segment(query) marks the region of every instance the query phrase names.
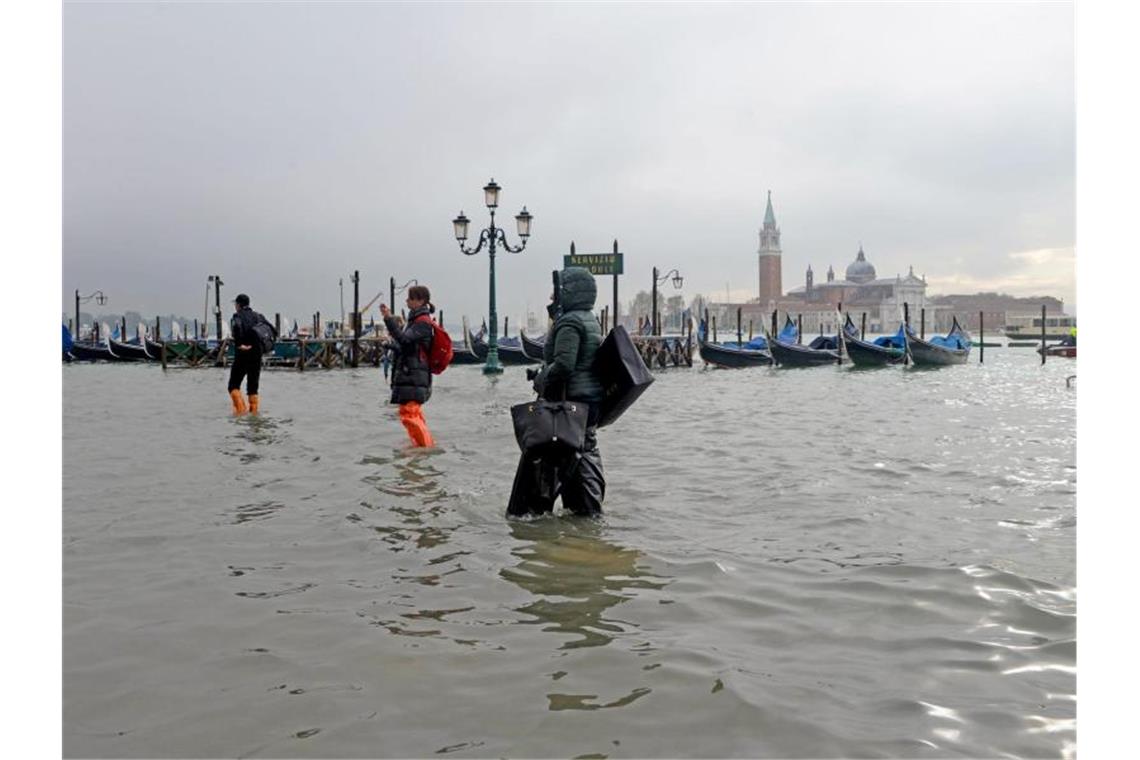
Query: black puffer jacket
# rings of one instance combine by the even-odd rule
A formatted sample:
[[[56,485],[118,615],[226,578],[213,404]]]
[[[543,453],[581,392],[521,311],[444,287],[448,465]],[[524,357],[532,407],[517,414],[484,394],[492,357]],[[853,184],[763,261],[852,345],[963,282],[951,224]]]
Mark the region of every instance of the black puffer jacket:
[[[434,330],[427,320],[417,320],[422,316],[430,316],[430,307],[425,306],[414,310],[408,316],[406,325],[402,330],[393,316],[386,317],[385,321],[389,334],[398,347],[398,352],[393,369],[391,403],[401,404],[413,401],[424,403],[431,397],[432,374],[427,362]]]
[[[244,306],[232,315],[230,325],[231,337],[236,346],[249,345],[250,349],[240,353],[261,355],[262,351],[260,340],[253,327],[258,323],[260,315],[248,306]]]
[[[561,312],[547,336],[544,349],[545,365],[536,383],[547,400],[558,400],[564,391],[567,399],[598,403],[604,396],[601,381],[594,367],[595,356],[602,339],[600,327],[592,311],[596,297],[596,283],[592,274],[584,268],[570,267],[563,270],[560,277],[560,296]]]

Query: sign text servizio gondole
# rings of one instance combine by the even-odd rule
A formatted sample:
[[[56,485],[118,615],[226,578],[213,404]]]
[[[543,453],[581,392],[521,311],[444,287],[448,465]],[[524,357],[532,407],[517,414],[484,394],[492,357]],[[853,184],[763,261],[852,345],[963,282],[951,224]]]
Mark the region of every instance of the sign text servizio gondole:
[[[564,256],[564,267],[583,267],[595,275],[623,275],[623,253],[607,253],[605,254],[573,254]]]

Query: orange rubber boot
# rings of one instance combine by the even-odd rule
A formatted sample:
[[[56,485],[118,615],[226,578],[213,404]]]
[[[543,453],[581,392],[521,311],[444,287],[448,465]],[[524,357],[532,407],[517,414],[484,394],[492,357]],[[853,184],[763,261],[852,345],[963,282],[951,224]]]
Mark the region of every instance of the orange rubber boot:
[[[422,413],[422,406],[417,402],[408,402],[400,405],[399,415],[402,423],[406,429],[413,444],[418,447],[430,447],[435,445],[434,440],[427,426]]]
[[[259,394],[253,394],[248,396],[249,406],[249,414],[259,414]]]
[[[230,395],[233,405],[233,416],[240,416],[246,413],[247,409],[240,390],[238,389],[230,390]]]

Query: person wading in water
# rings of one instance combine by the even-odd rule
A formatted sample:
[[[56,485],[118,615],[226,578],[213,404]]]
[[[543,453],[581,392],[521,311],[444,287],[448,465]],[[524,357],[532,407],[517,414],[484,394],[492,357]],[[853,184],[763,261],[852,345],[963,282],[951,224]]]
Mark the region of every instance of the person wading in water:
[[[596,283],[592,274],[584,268],[570,267],[560,272],[558,292],[553,295],[549,311],[554,323],[547,335],[544,346],[544,366],[534,380],[535,390],[547,401],[569,400],[589,404],[589,409],[584,448],[579,456],[569,458],[559,455],[537,458],[524,453],[520,460],[513,485],[507,512],[509,516],[550,513],[560,488],[563,506],[576,515],[601,515],[605,492],[605,482],[600,453],[597,446],[597,430],[603,387],[594,365],[598,348],[602,341],[601,330],[593,311],[596,297]]]
[[[259,414],[259,381],[263,351],[263,340],[257,329],[264,330],[266,325],[272,333],[273,329],[263,316],[251,309],[249,296],[243,293],[238,295],[234,301],[235,314],[231,317],[230,330],[232,340],[235,346],[235,356],[228,383],[228,390],[233,406],[234,417],[245,414],[247,410],[252,414]],[[248,397],[248,408],[243,400],[240,388],[245,378]]]
[[[431,316],[435,309],[430,302],[430,291],[426,286],[416,285],[409,288],[406,304],[409,311],[405,327],[401,327],[386,303],[380,305],[381,313],[390,336],[397,349],[397,353],[392,371],[392,386],[391,403],[399,405],[399,417],[415,447],[430,447],[436,445],[422,413],[422,407],[431,397],[432,374],[428,361],[434,333]]]

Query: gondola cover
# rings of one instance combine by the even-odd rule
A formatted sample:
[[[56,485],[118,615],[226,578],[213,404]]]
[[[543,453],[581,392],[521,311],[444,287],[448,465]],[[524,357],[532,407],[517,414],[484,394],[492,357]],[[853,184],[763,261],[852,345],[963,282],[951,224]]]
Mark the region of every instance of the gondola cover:
[[[638,399],[655,379],[637,350],[625,328],[619,325],[612,330],[598,348],[595,363],[595,367],[603,385],[604,395],[600,405],[599,428],[613,423]]]

